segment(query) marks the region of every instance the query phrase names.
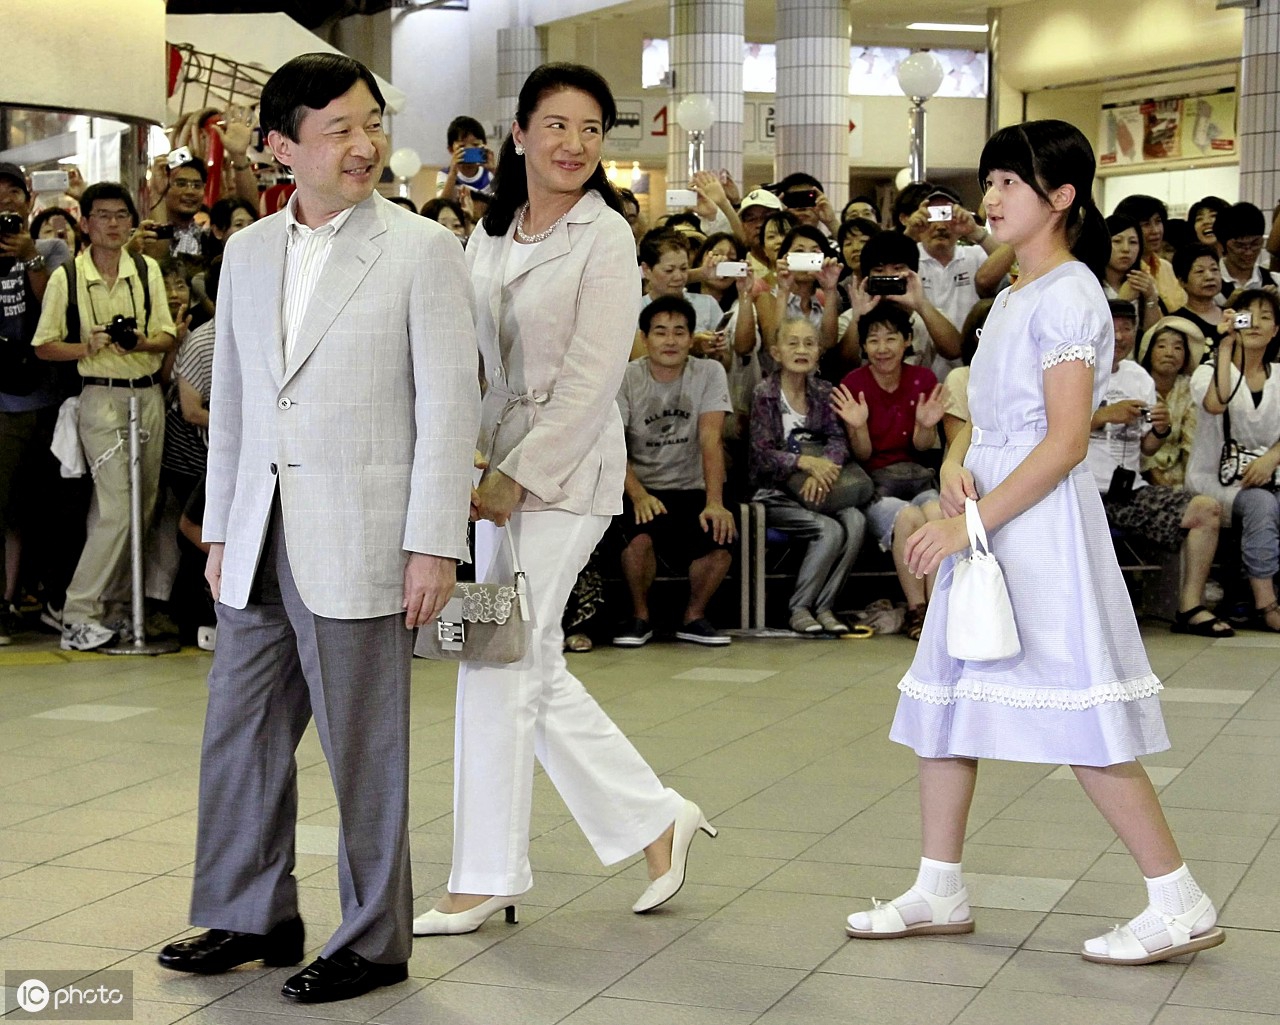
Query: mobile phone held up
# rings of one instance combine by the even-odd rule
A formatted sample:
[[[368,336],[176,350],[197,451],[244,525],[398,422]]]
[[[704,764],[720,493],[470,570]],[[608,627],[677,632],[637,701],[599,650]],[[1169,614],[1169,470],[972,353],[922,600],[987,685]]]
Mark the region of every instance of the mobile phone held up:
[[[907,278],[893,275],[870,275],[865,279],[867,294],[877,296],[905,295],[907,291]]]
[[[695,206],[698,202],[698,193],[691,189],[675,189],[666,189],[666,208],[671,209],[681,209]]]
[[[748,271],[748,266],[746,262],[730,261],[724,261],[717,264],[715,268],[715,276],[722,278],[746,278]]]
[[[484,164],[486,160],[486,151],[484,147],[465,147],[462,152],[462,162],[470,164]]]
[[[787,255],[786,259],[788,270],[795,272],[816,272],[822,269],[824,257],[821,253],[794,252]]]
[[[931,205],[926,208],[929,222],[948,222],[952,219],[953,213],[953,206],[949,205]]]

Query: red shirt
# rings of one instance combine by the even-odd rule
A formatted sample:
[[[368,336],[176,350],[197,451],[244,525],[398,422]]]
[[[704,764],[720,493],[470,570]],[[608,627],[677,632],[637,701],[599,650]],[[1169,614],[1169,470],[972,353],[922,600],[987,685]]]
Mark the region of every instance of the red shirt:
[[[877,382],[869,366],[862,367],[849,373],[841,382],[855,398],[862,392],[869,408],[868,429],[872,444],[872,456],[863,464],[867,470],[875,470],[898,462],[915,461],[916,451],[912,443],[915,426],[915,407],[921,395],[928,396],[937,384],[937,377],[927,368],[903,364],[898,388],[891,392],[884,390]]]

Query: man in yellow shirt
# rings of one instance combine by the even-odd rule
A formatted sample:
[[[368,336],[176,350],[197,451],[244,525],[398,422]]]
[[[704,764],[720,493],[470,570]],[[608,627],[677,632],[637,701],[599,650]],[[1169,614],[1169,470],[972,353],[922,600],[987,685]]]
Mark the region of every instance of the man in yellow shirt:
[[[94,492],[88,517],[86,542],[65,599],[61,645],[64,650],[90,650],[106,645],[120,631],[114,622],[129,600],[129,516],[128,415],[130,395],[140,397],[142,508],[148,521],[156,503],[163,443],[164,413],[159,371],[165,354],[176,346],[176,332],[168,307],[163,279],[157,262],[143,256],[141,267],[124,249],[139,218],[133,202],[123,185],[106,182],[90,186],[81,197],[82,228],[92,244],[74,262],[76,311],[69,329],[68,276],[64,267],[50,277],[33,343],[41,359],[77,362],[82,381],[78,427],[80,440],[94,479]],[[139,269],[146,269],[145,285]]]

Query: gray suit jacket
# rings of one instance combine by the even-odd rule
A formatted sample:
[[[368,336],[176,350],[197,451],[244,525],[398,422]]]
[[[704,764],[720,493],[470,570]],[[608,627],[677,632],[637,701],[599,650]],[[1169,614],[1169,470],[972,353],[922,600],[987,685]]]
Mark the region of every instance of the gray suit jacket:
[[[235,235],[226,248],[218,295],[204,539],[225,544],[220,601],[242,609],[248,600],[278,485],[291,568],[303,601],[314,614],[343,620],[400,613],[407,551],[467,559],[466,528],[478,418],[477,355],[464,253],[450,232],[375,195],[357,207],[337,235],[304,317],[289,365],[284,364],[281,316],[287,225],[283,212],[265,218]]]
[[[626,463],[625,440],[616,398],[637,326],[641,281],[631,226],[594,191],[588,191],[569,212],[562,227],[541,243],[514,276],[509,265],[514,229],[495,239],[478,226],[466,248],[476,300],[476,325],[486,382],[479,449],[490,457],[490,463],[527,489],[521,509],[563,509],[574,513],[611,515],[620,512]]]

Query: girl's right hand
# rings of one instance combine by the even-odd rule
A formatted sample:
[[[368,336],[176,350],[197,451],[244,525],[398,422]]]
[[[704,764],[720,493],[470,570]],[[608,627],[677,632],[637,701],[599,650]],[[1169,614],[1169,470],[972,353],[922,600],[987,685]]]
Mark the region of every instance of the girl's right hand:
[[[949,517],[962,515],[965,510],[965,499],[970,498],[976,501],[979,497],[975,480],[971,472],[961,464],[949,460],[943,462],[940,471],[940,503],[944,516]]]

